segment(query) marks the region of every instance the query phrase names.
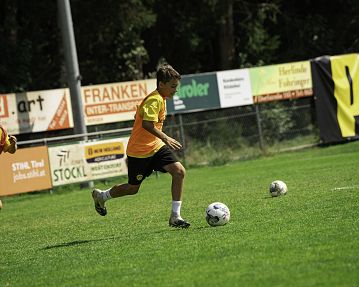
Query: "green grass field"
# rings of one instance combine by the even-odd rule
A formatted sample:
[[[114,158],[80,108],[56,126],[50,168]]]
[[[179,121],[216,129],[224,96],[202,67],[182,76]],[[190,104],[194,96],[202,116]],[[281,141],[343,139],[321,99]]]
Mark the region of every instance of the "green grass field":
[[[281,154],[249,161],[236,162],[224,166],[189,169],[187,173],[182,215],[193,224],[188,230],[171,229],[167,225],[171,205],[170,190],[170,176],[161,174],[157,179],[154,175],[145,181],[138,195],[114,200],[107,202],[108,216],[101,217],[95,213],[89,190],[60,191],[3,198],[4,206],[0,213],[0,286],[262,286],[359,286],[359,141],[348,144]],[[204,218],[204,211],[208,204],[215,201],[225,202],[231,210],[231,220],[226,226],[213,228],[208,226]],[[269,196],[268,189],[270,181],[280,179],[286,182],[289,190],[286,196],[275,198]],[[105,183],[97,183],[98,188],[105,188]]]

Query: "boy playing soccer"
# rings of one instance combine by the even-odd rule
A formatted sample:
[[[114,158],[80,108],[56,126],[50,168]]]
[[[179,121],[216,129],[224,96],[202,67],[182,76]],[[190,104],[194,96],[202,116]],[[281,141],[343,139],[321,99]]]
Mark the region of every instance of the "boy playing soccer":
[[[127,148],[128,170],[128,183],[124,184],[116,185],[107,190],[94,189],[92,193],[96,211],[104,217],[107,213],[105,203],[108,199],[129,195],[133,195],[137,193],[143,180],[150,175],[153,171],[168,172],[172,177],[172,212],[169,221],[169,227],[187,228],[191,225],[182,218],[180,212],[182,201],[182,197],[185,169],[181,163],[177,160],[171,149],[178,150],[182,147],[180,143],[174,139],[166,135],[162,130],[163,125],[166,115],[166,98],[172,98],[175,94],[181,78],[180,74],[171,65],[163,65],[158,69],[156,74],[157,80],[157,89],[145,97],[137,109],[134,124]]]

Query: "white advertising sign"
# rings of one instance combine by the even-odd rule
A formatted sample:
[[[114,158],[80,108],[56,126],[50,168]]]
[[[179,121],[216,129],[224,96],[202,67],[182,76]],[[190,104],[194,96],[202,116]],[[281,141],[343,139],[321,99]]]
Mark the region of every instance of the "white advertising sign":
[[[72,145],[68,145],[56,147],[50,147],[48,148],[53,187],[56,186],[73,183],[87,181],[91,180],[90,168],[86,163],[83,150],[83,145],[79,144],[74,144]]]
[[[28,92],[13,94],[4,94],[0,95],[0,120],[2,124],[7,130],[9,134],[17,134],[48,131],[53,130],[65,129],[73,127],[73,122],[71,106],[71,102],[68,89],[57,89],[55,90],[49,90]]]
[[[217,72],[217,78],[220,100],[221,108],[224,108],[238,106],[249,105],[253,104],[253,100],[250,81],[249,73],[249,69],[235,69],[237,70],[232,70]]]
[[[125,152],[127,147],[128,138],[120,138],[117,139],[67,145],[55,147],[49,147],[49,155],[52,179],[53,186],[57,186],[67,184],[117,176],[127,174],[127,169]]]
[[[94,125],[115,122],[133,120],[135,114],[136,108],[147,95],[156,89],[156,79],[145,80],[107,84],[88,86],[82,87],[82,96],[84,111],[86,125]]]
[[[128,141],[128,138],[121,138],[119,139],[109,140],[91,143],[84,144],[84,151],[86,162],[90,168],[91,179],[98,179],[118,176],[127,174],[126,153],[126,149]]]

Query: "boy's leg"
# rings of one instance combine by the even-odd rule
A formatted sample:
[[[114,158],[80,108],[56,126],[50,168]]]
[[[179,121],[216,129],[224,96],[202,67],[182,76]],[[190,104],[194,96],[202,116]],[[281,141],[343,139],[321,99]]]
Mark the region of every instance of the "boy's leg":
[[[128,183],[116,185],[108,189],[103,191],[98,189],[93,189],[92,195],[95,205],[95,209],[100,215],[104,216],[108,213],[105,206],[105,202],[110,199],[124,196],[129,195],[133,195],[137,193],[139,189],[143,179],[148,175],[148,165],[150,161],[150,158],[139,158],[127,157],[128,173]]]
[[[172,212],[169,221],[169,225],[173,227],[188,228],[191,224],[182,219],[180,212],[182,202],[183,184],[184,186],[185,169],[180,162],[176,162],[167,165],[162,168],[170,173],[172,177],[172,185],[171,189],[172,193]]]
[[[172,200],[175,201],[181,201],[182,199],[183,188],[184,182],[185,173],[185,169],[181,163],[179,162],[174,162],[176,163],[169,164],[163,167],[166,171],[170,173],[172,177],[172,185],[171,189],[172,193]]]
[[[105,192],[109,191],[108,192],[109,196],[108,198],[115,198],[124,196],[129,195],[133,195],[137,193],[140,187],[140,184],[136,185],[126,183],[124,184],[116,185],[111,188]]]
[[[125,184],[116,185],[109,189],[104,191],[98,189],[94,189],[92,193],[92,195],[95,205],[95,209],[101,216],[105,216],[107,214],[107,210],[105,206],[105,203],[108,199],[120,197],[128,195],[133,195],[137,193],[140,187],[140,184],[136,185],[132,185],[127,183]]]

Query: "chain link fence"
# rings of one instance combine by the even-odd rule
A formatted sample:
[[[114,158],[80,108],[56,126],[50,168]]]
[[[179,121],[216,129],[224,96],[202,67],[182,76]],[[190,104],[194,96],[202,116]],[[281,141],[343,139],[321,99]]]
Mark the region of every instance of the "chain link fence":
[[[193,166],[210,164],[214,165],[221,164],[234,160],[254,158],[264,154],[268,154],[290,149],[298,148],[319,143],[319,134],[316,124],[313,98],[303,98],[298,100],[264,103],[257,105],[230,108],[218,110],[213,110],[194,113],[168,116],[165,123],[164,130],[168,135],[177,139],[183,144],[184,148],[178,155],[187,166]]]
[[[269,154],[291,149],[314,145],[319,143],[319,132],[316,124],[314,102],[313,96],[290,101],[281,101],[215,110],[210,110],[186,114],[168,115],[164,127],[165,133],[181,142],[184,148],[176,154],[186,166],[213,165],[219,165],[234,160],[252,159],[264,154]],[[73,135],[73,130],[65,130],[46,134],[38,133],[22,136],[19,144],[24,147],[42,144],[53,145],[75,142],[81,139],[80,135]],[[87,140],[95,140],[129,136],[133,125],[133,121],[124,122],[88,127]]]

